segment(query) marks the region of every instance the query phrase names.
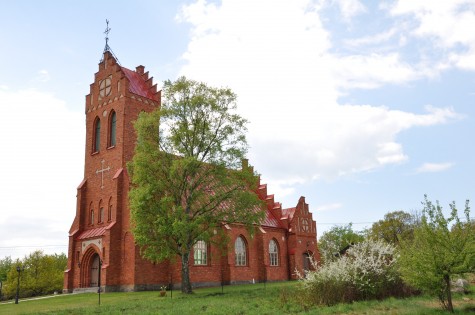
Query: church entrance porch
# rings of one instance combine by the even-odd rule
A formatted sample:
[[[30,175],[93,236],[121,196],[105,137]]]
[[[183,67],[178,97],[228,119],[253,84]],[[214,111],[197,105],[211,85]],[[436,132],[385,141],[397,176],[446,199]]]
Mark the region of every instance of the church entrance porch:
[[[92,247],[85,252],[82,258],[80,266],[80,283],[79,288],[74,289],[74,292],[97,292],[98,287],[100,283],[100,278],[101,259],[99,253]]]

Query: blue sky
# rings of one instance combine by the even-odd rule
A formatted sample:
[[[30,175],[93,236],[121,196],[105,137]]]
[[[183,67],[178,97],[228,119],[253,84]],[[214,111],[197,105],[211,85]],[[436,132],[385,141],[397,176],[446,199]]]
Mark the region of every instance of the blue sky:
[[[301,195],[305,196],[316,221],[319,236],[334,225],[353,222],[355,228],[362,229],[394,210],[419,211],[424,194],[446,206],[454,199],[461,208],[466,199],[474,200],[475,66],[475,1],[416,1],[412,0],[376,1],[340,0],[256,1],[229,0],[217,1],[12,1],[0,0],[0,183],[0,256],[21,256],[38,248],[50,252],[66,251],[67,233],[76,211],[76,187],[82,181],[84,157],[84,101],[103,51],[105,20],[109,19],[111,28],[109,44],[122,65],[131,69],[143,64],[157,83],[183,75],[217,86],[228,86],[238,94],[240,112],[248,121],[249,160],[284,207],[294,207]]]

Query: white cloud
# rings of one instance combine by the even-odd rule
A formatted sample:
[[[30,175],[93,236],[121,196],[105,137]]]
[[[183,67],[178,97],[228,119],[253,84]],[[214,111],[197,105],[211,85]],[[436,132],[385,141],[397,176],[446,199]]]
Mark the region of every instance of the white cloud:
[[[353,17],[360,14],[367,12],[366,8],[360,1],[356,0],[333,0],[333,2],[337,4],[344,19],[348,21]]]
[[[59,241],[64,244],[67,240],[67,233],[72,222],[75,205],[75,189],[82,179],[84,152],[84,130],[82,113],[69,111],[63,102],[51,95],[34,90],[15,91],[11,90],[0,90],[0,147],[3,148],[0,157],[1,190],[0,201],[3,210],[0,219],[0,232],[10,231],[8,245],[5,238],[0,238],[0,246],[26,246],[42,244],[47,245],[58,243],[58,234],[50,231],[55,230],[64,236]],[[25,235],[25,227],[31,225],[34,221],[35,229],[26,229],[35,235]],[[70,205],[65,210],[64,205]],[[17,231],[23,231],[21,235]]]
[[[316,210],[317,212],[330,211],[336,210],[342,207],[343,206],[341,203],[337,202],[333,203],[332,203],[321,205],[316,207]]]
[[[448,162],[446,163],[425,163],[416,170],[416,173],[426,173],[430,172],[431,173],[436,172],[440,172],[445,171],[453,167],[455,165],[452,163]]]
[[[451,47],[459,43],[467,45],[471,45],[475,37],[474,32],[467,31],[472,29],[475,24],[475,1],[471,0],[459,0],[431,2],[422,0],[417,1],[411,0],[400,0],[395,3],[390,12],[394,15],[402,15],[406,14],[413,15],[419,24],[412,32],[418,36],[433,36],[438,39],[439,44],[447,47]]]
[[[192,25],[192,37],[187,50],[183,57],[186,62],[180,73],[219,86],[230,86],[239,96],[239,108],[242,115],[251,120],[248,135],[251,147],[250,154],[251,163],[264,175],[264,180],[273,185],[272,191],[280,190],[285,194],[291,193],[295,184],[322,178],[333,179],[353,173],[370,171],[388,164],[402,163],[408,158],[397,138],[400,132],[416,126],[429,126],[443,123],[460,118],[451,107],[439,108],[427,106],[425,115],[389,109],[383,106],[341,104],[337,101],[345,88],[373,88],[385,84],[400,84],[421,78],[424,74],[402,61],[398,53],[340,56],[331,53],[331,43],[328,31],[322,26],[318,6],[312,6],[310,2],[266,1],[252,2],[224,0],[220,6],[199,1],[184,8],[180,19]]]
[[[475,42],[474,45],[471,49],[471,50],[466,53],[453,53],[449,58],[450,62],[456,66],[456,67],[467,70],[475,70]]]
[[[427,38],[431,40],[434,47],[444,53],[448,52],[450,61],[458,68],[471,70],[475,69],[475,32],[471,31],[475,28],[475,0],[469,0],[434,1],[416,0],[400,0],[395,2],[393,6],[389,7],[390,13],[394,16],[408,16],[413,17],[414,26],[412,31],[412,35],[420,38]]]
[[[48,71],[43,69],[43,70],[38,71],[36,79],[36,81],[42,82],[46,82],[50,80],[50,76]]]
[[[397,29],[393,27],[391,29],[372,35],[354,39],[349,39],[345,40],[345,44],[350,46],[355,47],[366,45],[377,45],[388,41],[397,34]]]
[[[338,79],[339,85],[346,88],[375,88],[388,83],[400,84],[420,78],[422,74],[411,66],[402,61],[398,53],[390,53],[388,54],[353,55],[342,57],[336,57],[333,62],[335,75]]]

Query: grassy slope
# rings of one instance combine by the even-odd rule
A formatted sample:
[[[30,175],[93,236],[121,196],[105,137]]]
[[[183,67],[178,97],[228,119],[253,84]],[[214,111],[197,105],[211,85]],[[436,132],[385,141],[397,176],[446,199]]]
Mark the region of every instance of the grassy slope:
[[[184,296],[177,292],[173,292],[173,299],[170,298],[170,291],[167,297],[160,297],[158,292],[107,293],[101,295],[101,306],[98,306],[98,294],[84,294],[57,296],[53,298],[31,301],[20,301],[19,305],[11,304],[0,304],[0,314],[122,314],[284,314],[443,314],[436,300],[422,297],[402,300],[390,299],[383,301],[372,301],[326,307],[314,307],[306,310],[298,304],[294,298],[296,282],[267,284],[265,291],[263,284],[236,286],[225,286],[223,295],[220,288],[197,289],[192,296]],[[475,292],[468,296],[456,295],[455,300],[456,311],[460,314],[475,313]],[[471,299],[464,302],[463,297]]]

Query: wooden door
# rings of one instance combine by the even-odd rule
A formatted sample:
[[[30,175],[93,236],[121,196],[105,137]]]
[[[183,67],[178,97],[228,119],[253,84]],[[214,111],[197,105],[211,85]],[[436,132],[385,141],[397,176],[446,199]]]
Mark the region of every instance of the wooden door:
[[[91,270],[90,274],[91,276],[90,287],[94,287],[98,286],[99,268],[99,255],[97,254],[95,254],[92,260]]]

